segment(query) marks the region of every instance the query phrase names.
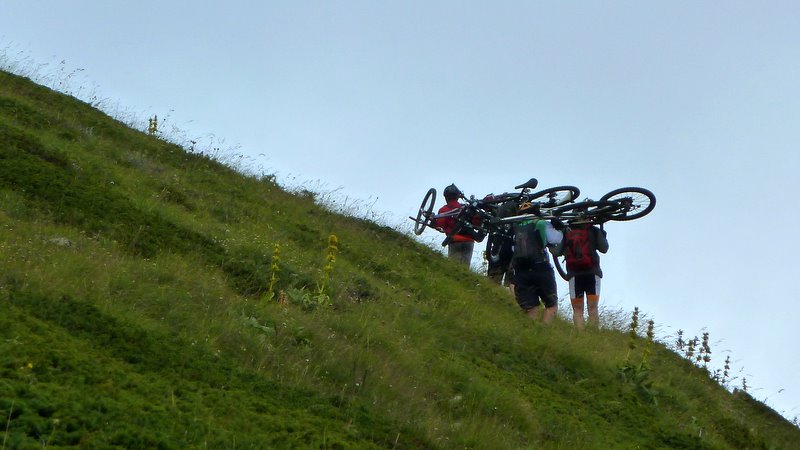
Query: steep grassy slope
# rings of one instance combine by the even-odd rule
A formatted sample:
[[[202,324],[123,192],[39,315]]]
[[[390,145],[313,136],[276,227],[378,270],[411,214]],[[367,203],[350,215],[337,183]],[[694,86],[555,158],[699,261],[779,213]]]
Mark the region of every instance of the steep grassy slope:
[[[291,195],[269,180],[244,176],[212,160],[128,128],[80,102],[6,73],[0,73],[0,419],[3,448],[79,447],[92,448],[792,448],[800,439],[800,430],[743,392],[731,394],[698,368],[656,342],[647,360],[650,370],[625,379],[619,366],[640,363],[647,343],[638,337],[631,352],[627,334],[613,329],[578,335],[566,322],[539,328],[525,319],[507,293],[406,236],[376,224],[328,212],[314,203],[313,195]],[[328,261],[332,268],[322,296],[318,294]],[[329,253],[330,235],[338,237],[338,253]],[[271,296],[269,288],[273,274],[278,277]]]

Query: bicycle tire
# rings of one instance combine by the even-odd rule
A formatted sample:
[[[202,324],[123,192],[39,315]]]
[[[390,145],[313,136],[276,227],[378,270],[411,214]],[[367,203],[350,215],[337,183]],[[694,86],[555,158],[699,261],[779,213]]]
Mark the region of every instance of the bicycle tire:
[[[552,213],[556,218],[572,223],[582,221],[589,221],[597,223],[601,223],[609,220],[610,215],[614,213],[620,207],[618,203],[607,201],[583,201],[562,206],[553,210]]]
[[[565,281],[570,281],[566,272],[562,267],[558,257],[553,256],[553,264],[560,277]]]
[[[654,208],[656,204],[656,197],[652,192],[646,189],[638,187],[622,187],[624,188],[615,189],[601,197],[601,201],[609,201],[616,202],[621,204],[621,208],[609,215],[610,220],[621,221],[628,221],[640,218],[650,213]]]
[[[414,227],[414,233],[420,236],[427,226],[430,226],[430,217],[431,217],[437,193],[435,188],[431,188],[427,192],[424,197],[417,214]]]
[[[539,201],[542,205],[543,208],[552,208],[561,206],[571,202],[578,198],[580,194],[579,188],[572,186],[558,186],[538,191],[529,195],[528,200],[532,201],[546,197],[547,201],[543,202]]]

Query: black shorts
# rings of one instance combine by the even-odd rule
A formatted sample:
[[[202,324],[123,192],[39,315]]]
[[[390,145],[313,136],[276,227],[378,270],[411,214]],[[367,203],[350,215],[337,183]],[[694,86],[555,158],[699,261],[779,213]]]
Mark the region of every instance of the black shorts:
[[[523,267],[518,267],[514,269],[514,289],[517,302],[522,309],[526,311],[538,306],[542,303],[547,307],[552,307],[557,306],[558,300],[556,283],[553,268],[547,263],[541,263]]]
[[[574,275],[569,281],[570,298],[579,298],[585,295],[600,295],[600,290],[601,278],[593,272],[582,272]]]

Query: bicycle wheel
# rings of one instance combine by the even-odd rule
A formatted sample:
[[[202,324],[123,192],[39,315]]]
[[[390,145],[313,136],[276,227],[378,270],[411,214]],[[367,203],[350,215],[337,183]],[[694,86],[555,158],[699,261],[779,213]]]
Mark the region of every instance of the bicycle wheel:
[[[607,201],[583,201],[562,206],[555,209],[552,212],[555,217],[570,223],[585,221],[600,223],[610,220],[610,215],[615,214],[620,207],[619,203]]]
[[[415,220],[414,231],[415,235],[421,235],[426,226],[430,226],[430,220],[436,196],[436,189],[431,187],[424,197]]]
[[[540,203],[542,208],[551,208],[561,206],[573,201],[578,198],[580,191],[576,186],[558,186],[551,188],[545,189],[534,193],[530,195],[529,200],[532,201],[536,200]]]
[[[623,221],[627,221],[637,219],[648,214],[654,209],[656,202],[655,195],[650,191],[646,189],[638,187],[624,187],[612,191],[601,197],[601,201],[609,201],[619,203],[621,207],[609,215],[610,220]]]

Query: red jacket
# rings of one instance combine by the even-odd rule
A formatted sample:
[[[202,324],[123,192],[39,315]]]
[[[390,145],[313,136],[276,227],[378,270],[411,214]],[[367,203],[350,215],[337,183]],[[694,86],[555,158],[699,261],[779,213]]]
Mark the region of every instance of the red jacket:
[[[448,234],[457,226],[455,216],[450,216],[436,219],[436,227],[442,229],[444,233]],[[462,208],[464,206],[457,200],[451,200],[438,210],[438,214],[442,214],[451,211]],[[457,234],[452,237],[452,242],[474,242],[473,238],[467,235]]]

